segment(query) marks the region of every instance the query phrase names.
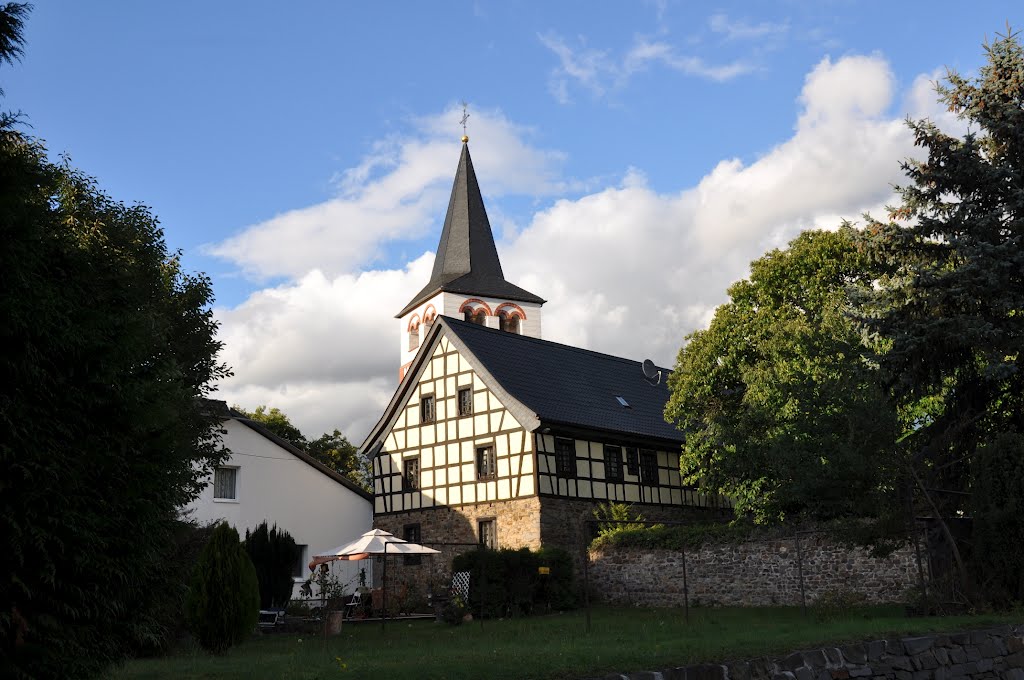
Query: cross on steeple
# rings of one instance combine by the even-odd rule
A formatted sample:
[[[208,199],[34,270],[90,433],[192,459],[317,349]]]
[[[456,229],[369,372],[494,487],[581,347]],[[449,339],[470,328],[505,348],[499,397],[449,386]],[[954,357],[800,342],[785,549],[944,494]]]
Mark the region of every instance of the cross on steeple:
[[[460,102],[462,103],[463,114],[460,120],[460,124],[462,125],[464,134],[462,139],[463,143],[468,142],[468,137],[466,133],[466,125],[467,121],[470,116],[467,112],[467,108],[468,104],[464,101]]]

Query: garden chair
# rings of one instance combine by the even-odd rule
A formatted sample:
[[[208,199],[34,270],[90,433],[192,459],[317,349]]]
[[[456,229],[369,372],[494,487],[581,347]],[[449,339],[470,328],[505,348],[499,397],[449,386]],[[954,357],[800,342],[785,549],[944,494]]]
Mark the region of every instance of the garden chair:
[[[366,586],[361,586],[354,591],[352,596],[349,601],[345,604],[344,617],[351,619],[357,610],[361,609],[363,594],[369,590]]]

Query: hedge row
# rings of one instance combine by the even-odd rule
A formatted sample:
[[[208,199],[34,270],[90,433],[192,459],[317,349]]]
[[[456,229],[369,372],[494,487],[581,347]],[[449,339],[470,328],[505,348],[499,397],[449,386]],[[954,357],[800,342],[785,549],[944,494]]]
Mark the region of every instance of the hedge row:
[[[607,531],[593,540],[590,546],[592,550],[620,547],[664,549],[674,550],[687,549],[694,549],[709,543],[738,543],[752,538],[756,529],[750,524],[735,522],[733,523],[707,523],[677,526],[658,525],[626,528]]]
[[[457,556],[453,562],[453,571],[469,571],[471,575],[470,599],[467,604],[472,613],[489,617],[513,616],[574,608],[579,604],[572,559],[567,551],[555,548],[547,548],[536,551],[524,549],[474,550]]]

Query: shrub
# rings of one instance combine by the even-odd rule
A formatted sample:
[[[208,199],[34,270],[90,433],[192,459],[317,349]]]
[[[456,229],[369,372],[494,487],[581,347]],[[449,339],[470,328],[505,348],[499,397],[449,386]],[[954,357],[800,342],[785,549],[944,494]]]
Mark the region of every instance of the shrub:
[[[265,520],[251,532],[247,528],[245,540],[243,544],[254,566],[259,586],[261,608],[286,607],[292,595],[294,584],[293,569],[302,552],[288,531],[278,529],[276,524],[270,529]]]
[[[658,525],[625,529],[599,535],[591,544],[591,549],[622,547],[649,548],[675,550],[687,548],[697,548],[706,543],[740,542],[749,538],[755,529],[751,525],[738,521],[730,523],[704,523],[676,526]]]
[[[236,530],[223,522],[216,526],[209,541],[203,550],[194,572],[186,605],[187,619],[190,630],[203,648],[219,654],[242,640],[253,631],[258,619],[259,603],[259,590],[255,570],[248,555],[242,547]]]
[[[1024,600],[1024,553],[1020,550],[1024,540],[1024,436],[1011,432],[994,434],[978,447],[972,463],[973,547],[969,559],[984,598],[1001,608],[1007,608]]]
[[[608,503],[600,503],[593,511],[594,517],[599,520],[598,529],[598,535],[602,536],[616,533],[620,531],[634,529],[642,529],[646,525],[631,522],[644,522],[645,518],[639,513],[633,513],[631,504],[612,502]]]
[[[539,611],[562,610],[574,608],[578,603],[572,558],[564,549],[550,548],[537,551],[524,548],[518,550],[504,549],[496,551],[487,549],[476,550],[461,554],[453,560],[453,571],[469,571],[472,576],[468,608],[486,617],[527,614]],[[540,574],[539,567],[548,567],[549,574]]]
[[[133,648],[134,653],[144,657],[163,654],[176,642],[187,635],[186,618],[186,600],[189,592],[191,577],[204,547],[208,542],[214,529],[214,523],[201,525],[193,521],[180,520],[175,522],[165,559],[155,564],[152,575],[160,580],[164,587],[148,589],[136,603],[140,617],[149,622],[149,635],[140,638]]]

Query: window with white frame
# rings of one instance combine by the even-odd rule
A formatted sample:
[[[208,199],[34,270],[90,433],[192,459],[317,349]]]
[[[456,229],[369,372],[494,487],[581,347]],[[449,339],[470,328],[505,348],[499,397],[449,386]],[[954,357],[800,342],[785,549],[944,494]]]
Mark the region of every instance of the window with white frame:
[[[435,421],[435,400],[433,395],[425,395],[421,397],[420,408],[420,419],[421,423],[430,423]]]
[[[476,447],[477,480],[495,479],[497,475],[495,450],[492,444],[486,446]]]
[[[468,387],[464,388],[460,388],[457,393],[458,416],[462,417],[465,416],[472,415],[473,411],[473,397],[472,388]]]
[[[214,499],[219,500],[237,500],[237,487],[238,467],[217,467],[214,472]]]

